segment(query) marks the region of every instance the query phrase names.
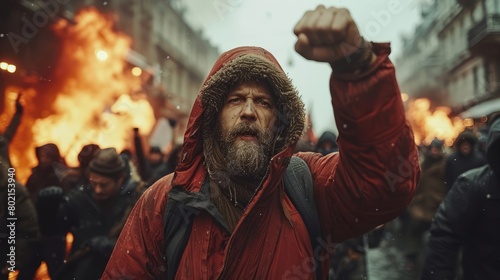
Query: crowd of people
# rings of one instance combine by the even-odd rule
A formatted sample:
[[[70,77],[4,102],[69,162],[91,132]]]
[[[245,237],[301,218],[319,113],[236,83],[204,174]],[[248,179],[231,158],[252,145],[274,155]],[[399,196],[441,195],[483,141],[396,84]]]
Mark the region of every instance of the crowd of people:
[[[134,147],[123,151],[88,143],[78,155],[79,167],[68,167],[56,144],[48,143],[35,149],[38,162],[24,186],[16,181],[16,204],[18,216],[16,267],[19,279],[32,279],[42,262],[46,263],[51,279],[324,279],[368,279],[366,250],[378,246],[394,220],[398,220],[403,241],[398,245],[404,252],[407,269],[419,272],[415,279],[454,279],[456,274],[465,279],[494,279],[500,277],[498,225],[500,195],[497,178],[500,174],[500,118],[491,117],[486,150],[478,149],[476,135],[467,130],[458,136],[452,153],[445,153],[444,143],[438,139],[418,150],[405,114],[389,53],[390,45],[365,42],[348,10],[321,6],[305,13],[293,30],[297,36],[296,51],[305,58],[331,65],[330,91],[339,135],[327,130],[314,144],[301,141],[305,120],[304,106],[294,86],[272,54],[260,47],[239,47],[222,54],[209,73],[194,104],[182,145],[173,146],[167,156],[161,147],[150,147],[146,153],[138,129],[133,129]],[[7,149],[22,118],[23,107],[17,99],[15,116],[0,138],[0,198],[7,200],[8,169],[12,166]],[[1,252],[8,251],[6,225],[2,225]],[[6,221],[7,205],[2,203],[2,222]],[[0,274],[0,279],[8,279],[6,264]],[[69,232],[74,237],[69,250],[66,242]],[[2,253],[1,262],[5,264],[7,255]]]
[[[433,279],[464,279],[477,279],[471,276],[464,278],[464,272],[460,263],[461,257],[460,247],[468,238],[465,233],[453,232],[448,228],[442,228],[444,223],[453,216],[454,227],[462,227],[462,231],[471,229],[475,226],[460,220],[467,211],[474,211],[463,204],[472,202],[461,201],[471,195],[467,194],[457,195],[456,190],[449,195],[450,205],[460,203],[461,211],[444,210],[449,216],[443,221],[442,213],[435,222],[430,245],[428,246],[433,221],[440,206],[457,179],[470,177],[469,170],[490,170],[490,166],[499,164],[498,153],[492,147],[500,128],[497,123],[493,124],[498,116],[492,113],[487,124],[481,129],[475,132],[471,129],[466,129],[459,134],[451,147],[446,146],[443,140],[436,138],[427,145],[422,143],[419,147],[421,174],[417,190],[407,209],[396,219],[375,229],[363,236],[348,240],[336,246],[331,265],[330,278],[337,280],[369,279],[367,256],[367,251],[379,246],[387,238],[393,239],[390,245],[395,247],[404,258],[399,260],[402,280]],[[314,151],[324,155],[337,152],[336,133],[327,130],[318,139],[316,144],[305,141],[297,145],[296,152]],[[446,258],[446,271],[439,261],[445,256],[456,256],[452,258]],[[492,186],[490,177],[486,182],[481,182],[482,188],[487,185],[494,189],[494,182]],[[443,244],[449,244],[449,248],[439,248]],[[427,276],[422,275],[425,263]],[[450,238],[444,237],[448,233]],[[435,249],[439,253],[432,253]],[[432,267],[433,274],[429,274]],[[480,142],[485,141],[485,146]],[[460,183],[462,189],[464,183]]]
[[[18,223],[16,227],[16,261],[17,279],[34,279],[41,264],[45,261],[50,279],[96,279],[100,278],[116,241],[133,206],[145,189],[158,179],[173,171],[179,158],[180,145],[174,146],[167,155],[158,147],[151,147],[147,155],[143,150],[144,145],[136,128],[132,132],[135,145],[133,151],[125,150],[119,153],[112,147],[102,148],[95,144],[89,143],[82,148],[78,155],[79,166],[70,168],[60,154],[57,144],[49,143],[36,147],[35,152],[38,164],[32,169],[32,173],[24,184],[16,180],[15,193],[16,212]],[[18,99],[16,103],[16,112],[6,130],[1,136],[0,174],[2,206],[1,212],[2,230],[7,230],[7,200],[8,170],[12,165],[9,159],[8,147],[21,121],[23,106]],[[2,232],[1,246],[2,252],[2,270],[0,279],[7,279],[9,272],[6,265],[5,252],[10,244]],[[73,237],[69,251],[67,239],[69,232]]]

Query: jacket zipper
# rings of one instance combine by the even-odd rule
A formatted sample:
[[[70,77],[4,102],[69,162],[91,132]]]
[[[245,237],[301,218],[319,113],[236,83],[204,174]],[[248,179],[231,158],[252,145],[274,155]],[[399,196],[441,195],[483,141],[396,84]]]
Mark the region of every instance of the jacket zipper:
[[[224,274],[224,270],[227,263],[227,257],[229,254],[232,246],[232,236],[229,241],[227,246],[228,246],[226,254],[224,257],[224,259],[221,271],[217,279],[222,279],[222,277]],[[265,174],[265,175],[259,184],[258,188],[256,188],[256,190],[252,196],[250,200],[251,201],[252,201],[258,191],[262,186],[263,183],[267,177],[269,173],[271,164],[269,164],[269,165]],[[245,212],[248,206],[248,204],[246,208],[245,206]]]

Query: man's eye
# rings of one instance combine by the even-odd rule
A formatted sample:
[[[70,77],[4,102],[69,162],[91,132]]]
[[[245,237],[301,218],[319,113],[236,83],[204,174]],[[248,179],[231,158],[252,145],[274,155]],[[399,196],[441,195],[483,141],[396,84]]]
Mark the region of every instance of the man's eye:
[[[269,102],[265,100],[261,100],[260,99],[259,104],[267,108],[271,108],[272,106],[273,105]]]
[[[237,103],[238,103],[242,100],[239,98],[232,98],[228,100],[228,103],[234,103],[232,104]]]

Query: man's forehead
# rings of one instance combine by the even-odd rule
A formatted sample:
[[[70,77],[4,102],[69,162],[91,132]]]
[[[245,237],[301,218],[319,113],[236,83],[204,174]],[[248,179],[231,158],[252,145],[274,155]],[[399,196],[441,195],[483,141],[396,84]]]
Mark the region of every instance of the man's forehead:
[[[236,85],[229,90],[228,94],[231,95],[237,94],[249,89],[250,88],[258,90],[256,92],[264,94],[274,98],[274,94],[270,86],[267,82],[263,81],[245,81],[247,82],[242,82]]]
[[[94,181],[113,181],[113,179],[109,177],[105,176],[92,172],[90,172],[89,176],[89,180]]]

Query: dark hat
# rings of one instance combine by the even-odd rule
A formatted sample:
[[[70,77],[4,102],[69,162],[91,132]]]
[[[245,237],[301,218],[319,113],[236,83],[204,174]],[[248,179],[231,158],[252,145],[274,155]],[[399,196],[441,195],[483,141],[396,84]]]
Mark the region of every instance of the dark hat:
[[[149,153],[151,154],[156,153],[163,154],[160,148],[161,147],[156,146],[152,146],[150,149]]]
[[[95,172],[101,174],[105,174],[109,175],[124,171],[126,166],[124,160],[118,154],[115,148],[107,148],[99,151],[90,162],[89,167],[90,171]]]
[[[79,162],[80,162],[80,165],[84,167],[88,166],[90,162],[93,158],[96,153],[100,150],[99,146],[95,144],[90,144],[83,146],[77,157]]]
[[[441,140],[437,138],[434,138],[430,144],[429,148],[435,148],[442,149],[443,147],[444,142]]]
[[[468,142],[473,148],[477,142],[478,139],[477,138],[471,130],[465,130],[459,134],[455,140],[454,144],[455,148],[459,149],[457,148],[464,142]]]

